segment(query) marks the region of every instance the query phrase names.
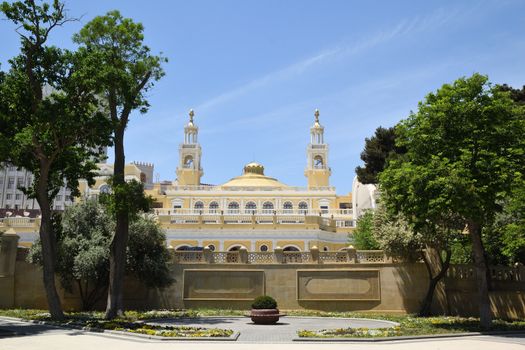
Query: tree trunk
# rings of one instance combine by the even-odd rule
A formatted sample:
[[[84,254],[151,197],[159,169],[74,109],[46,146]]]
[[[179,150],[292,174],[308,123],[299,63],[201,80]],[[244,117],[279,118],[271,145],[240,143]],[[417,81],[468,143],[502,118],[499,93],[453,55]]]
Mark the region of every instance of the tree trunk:
[[[434,264],[434,265],[439,264],[439,269],[434,277],[432,270],[432,263],[430,258],[426,256],[425,252],[422,252],[422,256],[428,272],[429,276],[429,284],[426,295],[424,299],[420,310],[418,315],[422,317],[430,316],[432,303],[436,287],[439,282],[446,274],[450,266],[451,252],[450,250],[446,250],[446,255],[444,263],[439,255],[438,258]],[[438,251],[435,253],[440,254],[440,252]]]
[[[126,250],[128,242],[129,226],[128,211],[121,209],[125,207],[124,198],[116,193],[115,197],[116,217],[116,225],[115,234],[111,243],[109,260],[110,264],[107,306],[105,315],[106,319],[111,319],[123,315],[124,311],[123,298],[123,288],[126,265]],[[119,125],[115,132],[115,156],[113,186],[116,187],[125,184],[124,170],[125,166],[124,141],[124,131],[125,127]]]
[[[491,327],[492,317],[490,307],[490,302],[488,290],[488,285],[487,268],[484,249],[481,238],[481,227],[477,222],[470,221],[468,224],[468,230],[471,238],[475,269],[476,273],[477,287],[479,294],[479,303],[480,325],[482,329],[488,329]]]
[[[55,233],[52,226],[50,202],[47,189],[48,173],[49,166],[42,161],[39,180],[37,190],[37,201],[40,207],[41,213],[41,222],[39,232],[42,249],[43,277],[44,287],[46,291],[47,300],[50,314],[53,319],[63,319],[64,317],[60,300],[56,289],[55,280],[56,246],[56,240]]]

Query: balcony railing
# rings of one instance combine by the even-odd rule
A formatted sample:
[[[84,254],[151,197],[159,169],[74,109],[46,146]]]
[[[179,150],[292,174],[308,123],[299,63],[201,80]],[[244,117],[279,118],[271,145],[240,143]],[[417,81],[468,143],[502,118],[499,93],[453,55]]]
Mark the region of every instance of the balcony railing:
[[[204,185],[178,185],[176,186],[170,186],[167,190],[167,192],[186,191],[232,191],[230,192],[239,191],[277,191],[300,192],[319,192],[326,191],[335,192],[335,187],[331,186],[323,186],[312,188],[292,186],[288,187],[280,188],[257,187],[257,186],[250,187],[245,186],[235,187],[229,187],[223,188],[222,186]]]
[[[325,209],[321,210],[305,209],[226,209],[191,209],[175,208],[171,209],[159,208],[154,210],[154,214],[161,216],[167,215],[172,216],[199,215],[235,215],[250,216],[254,215],[259,216],[273,216],[274,214],[280,216],[288,216],[292,217],[297,216],[313,216],[332,217],[336,218],[341,217],[350,220],[353,213],[352,209]]]
[[[0,218],[0,227],[23,227],[27,228],[32,227],[38,227],[40,224],[40,219],[38,218],[14,217],[6,217],[4,218]]]
[[[386,256],[383,251],[372,251],[356,250],[351,247],[343,251],[326,252],[313,248],[309,251],[284,251],[279,248],[272,252],[249,252],[245,249],[241,249],[237,251],[215,252],[207,248],[201,251],[174,251],[173,256],[174,262],[181,264],[286,264],[353,264],[357,263],[362,264],[392,263],[391,259]]]

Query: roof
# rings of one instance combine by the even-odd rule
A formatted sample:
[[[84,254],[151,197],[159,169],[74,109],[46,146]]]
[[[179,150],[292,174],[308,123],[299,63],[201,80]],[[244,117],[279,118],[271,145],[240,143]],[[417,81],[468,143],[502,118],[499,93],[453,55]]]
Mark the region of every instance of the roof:
[[[253,162],[248,164],[244,167],[244,171],[243,175],[233,178],[229,181],[222,185],[221,187],[225,188],[240,187],[238,188],[255,187],[261,187],[271,189],[284,189],[289,187],[276,179],[264,175],[264,167],[258,163]]]

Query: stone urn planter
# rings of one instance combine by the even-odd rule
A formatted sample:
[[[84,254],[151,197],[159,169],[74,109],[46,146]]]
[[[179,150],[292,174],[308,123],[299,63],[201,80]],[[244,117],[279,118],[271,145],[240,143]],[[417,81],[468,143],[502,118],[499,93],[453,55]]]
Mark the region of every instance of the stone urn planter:
[[[285,314],[281,314],[278,309],[276,301],[272,298],[268,296],[261,296],[254,300],[250,314],[246,316],[251,318],[252,322],[256,324],[274,324],[278,322],[280,317],[286,316]]]

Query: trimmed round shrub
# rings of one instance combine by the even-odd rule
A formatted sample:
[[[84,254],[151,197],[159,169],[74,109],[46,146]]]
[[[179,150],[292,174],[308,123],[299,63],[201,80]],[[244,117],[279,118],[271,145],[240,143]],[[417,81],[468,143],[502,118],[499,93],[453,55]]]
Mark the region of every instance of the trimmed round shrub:
[[[272,297],[268,296],[260,296],[256,298],[255,298],[253,303],[252,304],[252,309],[276,309],[277,307],[277,302]]]

